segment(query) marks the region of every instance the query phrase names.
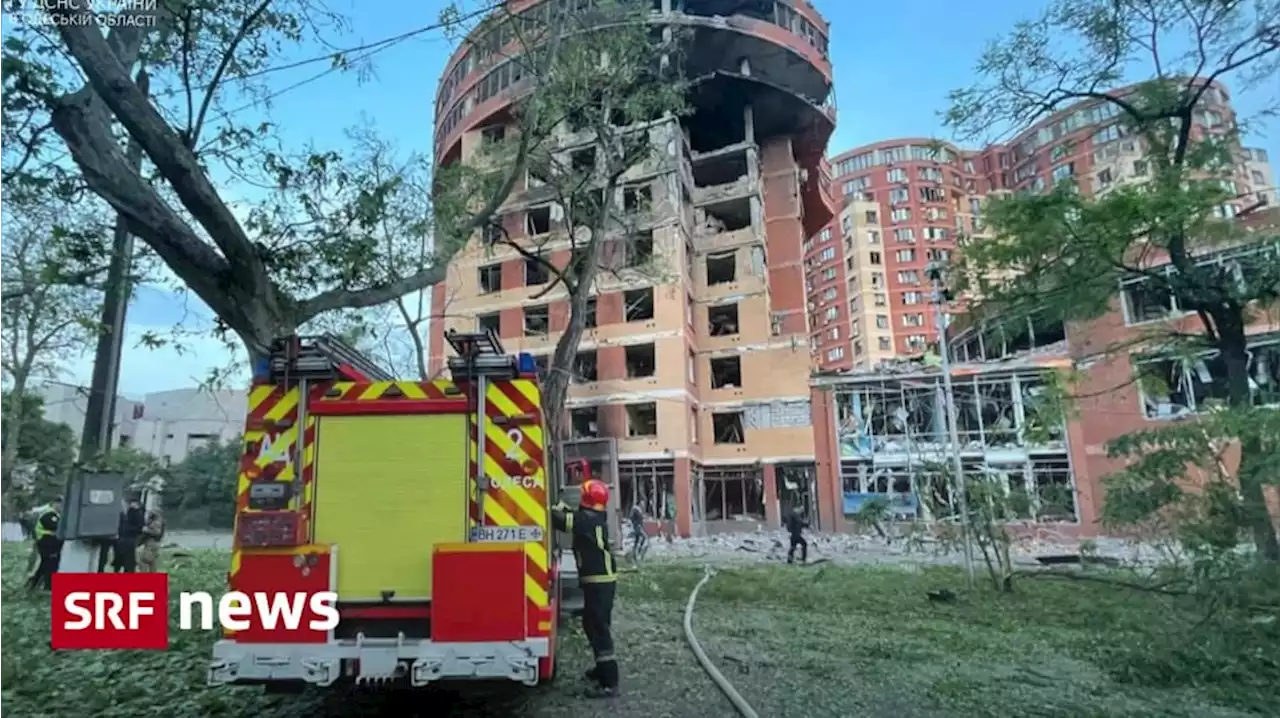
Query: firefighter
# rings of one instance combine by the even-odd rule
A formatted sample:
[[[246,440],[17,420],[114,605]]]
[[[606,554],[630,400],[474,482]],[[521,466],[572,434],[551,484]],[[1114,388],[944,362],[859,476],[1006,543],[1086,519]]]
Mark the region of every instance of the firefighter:
[[[807,562],[807,542],[803,535],[803,529],[808,526],[800,507],[794,507],[788,517],[786,523],[786,527],[790,535],[790,545],[787,557],[787,564],[794,563],[794,556],[796,549],[800,547],[801,555],[800,560],[802,564]]]
[[[58,528],[61,518],[62,502],[60,498],[54,500],[37,519],[34,526],[34,534],[39,555],[39,563],[35,572],[28,578],[27,589],[41,588],[51,590],[52,575],[57,572],[63,541],[57,537]]]
[[[553,524],[557,530],[570,533],[584,601],[582,617],[583,628],[595,656],[595,666],[585,675],[595,685],[594,697],[606,697],[616,695],[619,689],[619,673],[611,631],[611,619],[616,590],[617,574],[609,536],[607,507],[609,496],[608,486],[597,480],[589,479],[580,486],[580,506],[576,511],[561,502],[552,511]]]
[[[158,563],[160,544],[164,534],[165,526],[164,520],[158,509],[148,514],[147,519],[140,536],[140,546],[137,556],[137,566],[139,571],[153,573],[158,571]]]

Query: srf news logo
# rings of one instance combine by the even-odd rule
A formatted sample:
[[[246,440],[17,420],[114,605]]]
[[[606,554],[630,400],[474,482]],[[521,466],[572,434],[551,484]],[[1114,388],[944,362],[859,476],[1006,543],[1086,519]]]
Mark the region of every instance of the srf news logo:
[[[52,582],[52,612],[51,645],[54,650],[81,649],[167,649],[169,640],[169,596],[168,575],[163,573],[55,573]],[[337,596],[334,592],[225,593],[216,601],[208,592],[181,592],[179,596],[178,629],[185,631],[193,630],[198,609],[200,630],[213,630],[215,614],[219,626],[224,630],[247,631],[252,629],[327,632],[338,625]]]

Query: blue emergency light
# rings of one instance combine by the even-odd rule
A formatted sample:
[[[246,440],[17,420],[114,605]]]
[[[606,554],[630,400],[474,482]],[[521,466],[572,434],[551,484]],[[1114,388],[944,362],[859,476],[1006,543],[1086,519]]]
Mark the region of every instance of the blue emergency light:
[[[269,377],[270,371],[270,359],[265,357],[264,357],[257,360],[253,367],[253,378],[256,380],[265,380]]]
[[[517,369],[522,374],[532,374],[536,373],[537,369],[536,363],[533,355],[521,351],[517,356]]]

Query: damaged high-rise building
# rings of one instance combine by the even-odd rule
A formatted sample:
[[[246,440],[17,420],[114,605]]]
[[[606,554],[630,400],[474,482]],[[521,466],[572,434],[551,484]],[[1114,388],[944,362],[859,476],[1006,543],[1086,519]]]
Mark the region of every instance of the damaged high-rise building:
[[[834,123],[827,23],[806,0],[654,0],[648,21],[656,27],[679,27],[685,40],[684,73],[692,82],[689,114],[649,124],[657,158],[628,172],[618,201],[626,205],[626,192],[645,195],[646,263],[659,271],[609,272],[596,278],[568,401],[574,454],[588,458],[619,493],[619,506],[637,505],[682,536],[773,523],[794,504],[811,511],[817,505],[802,243],[832,219],[828,169],[823,157]],[[434,288],[430,350],[433,369],[444,364],[444,331],[493,328],[510,351],[526,351],[546,362],[568,321],[567,292],[560,286],[546,293],[547,277],[512,248],[479,248],[475,242],[452,260],[447,280]],[[529,86],[505,69],[505,57],[475,55],[495,43],[472,37],[448,62],[436,101],[436,160],[442,165],[473,160],[483,137],[506,133],[512,124],[511,105]],[[502,208],[501,226],[516,240],[533,237],[559,267],[569,263],[570,250],[556,206],[521,183]],[[543,3],[511,2],[509,13],[528,13]]]

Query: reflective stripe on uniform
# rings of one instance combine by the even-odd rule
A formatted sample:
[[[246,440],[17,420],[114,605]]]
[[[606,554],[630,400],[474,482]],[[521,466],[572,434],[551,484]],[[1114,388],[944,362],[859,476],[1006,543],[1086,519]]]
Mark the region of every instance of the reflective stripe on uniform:
[[[606,578],[613,581],[615,572],[613,556],[608,547],[604,535],[604,528],[598,525],[595,529],[595,535],[597,547],[602,551],[606,576],[600,578]]]

